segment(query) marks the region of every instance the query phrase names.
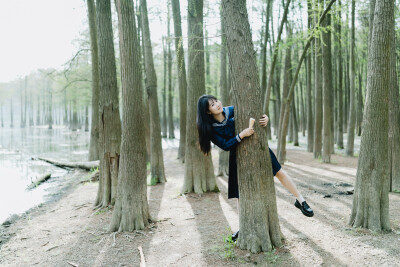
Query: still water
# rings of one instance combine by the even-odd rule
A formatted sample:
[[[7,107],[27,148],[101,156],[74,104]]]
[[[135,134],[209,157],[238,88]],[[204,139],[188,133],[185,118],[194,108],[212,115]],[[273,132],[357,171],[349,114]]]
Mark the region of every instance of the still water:
[[[80,131],[74,132],[62,126],[53,126],[52,130],[47,129],[47,127],[7,128],[0,128],[0,224],[12,214],[19,214],[45,201],[49,196],[50,192],[62,182],[63,178],[67,171],[39,160],[33,160],[38,157],[46,157],[56,159],[60,161],[87,161],[88,156],[89,138],[89,132]],[[46,173],[51,173],[52,178],[45,183],[30,191],[25,189],[34,179]]]

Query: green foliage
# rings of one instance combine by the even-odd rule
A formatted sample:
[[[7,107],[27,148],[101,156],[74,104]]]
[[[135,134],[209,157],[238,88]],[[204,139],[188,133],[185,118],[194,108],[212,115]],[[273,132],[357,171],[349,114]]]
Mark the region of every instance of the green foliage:
[[[229,230],[228,234],[224,235],[223,238],[224,244],[223,257],[226,259],[232,260],[236,258],[235,250],[234,250],[236,246],[235,242],[232,239],[232,237]],[[230,228],[229,229],[230,231]]]

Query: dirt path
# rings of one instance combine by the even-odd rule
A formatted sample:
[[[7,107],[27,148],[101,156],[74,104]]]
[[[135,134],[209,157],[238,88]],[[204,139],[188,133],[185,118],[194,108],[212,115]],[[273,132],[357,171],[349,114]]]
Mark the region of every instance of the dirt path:
[[[183,179],[184,166],[176,160],[177,149],[167,149],[164,155],[168,182],[164,185],[148,187],[148,198],[152,217],[159,220],[143,231],[112,234],[107,231],[112,211],[107,210],[94,213],[93,204],[97,191],[97,183],[78,184],[73,191],[55,203],[47,204],[12,225],[7,231],[14,236],[0,248],[0,266],[139,266],[140,258],[138,247],[142,246],[147,266],[252,266],[256,265],[307,266],[400,266],[400,194],[390,194],[390,218],[394,232],[386,234],[378,234],[363,230],[353,229],[346,224],[351,210],[352,196],[345,193],[354,183],[356,171],[357,159],[333,155],[331,164],[325,164],[313,159],[311,153],[292,150],[288,150],[288,161],[283,167],[294,180],[303,194],[315,211],[315,215],[312,219],[304,216],[293,206],[294,198],[276,181],[278,211],[282,231],[286,239],[284,247],[270,253],[251,254],[226,244],[223,239],[238,228],[238,217],[235,200],[227,200],[227,179],[218,176],[217,180],[221,193],[212,193],[201,196],[193,194],[181,196],[179,194]],[[217,166],[217,152],[213,151],[215,166]],[[69,178],[79,180],[81,173]]]

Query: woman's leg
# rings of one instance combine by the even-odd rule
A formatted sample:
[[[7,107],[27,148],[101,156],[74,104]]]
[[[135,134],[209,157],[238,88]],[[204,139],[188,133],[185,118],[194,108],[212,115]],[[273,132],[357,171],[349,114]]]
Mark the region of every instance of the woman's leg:
[[[276,174],[275,176],[278,178],[282,185],[286,188],[302,203],[304,200],[303,196],[298,191],[296,186],[292,180],[283,169],[280,169]]]

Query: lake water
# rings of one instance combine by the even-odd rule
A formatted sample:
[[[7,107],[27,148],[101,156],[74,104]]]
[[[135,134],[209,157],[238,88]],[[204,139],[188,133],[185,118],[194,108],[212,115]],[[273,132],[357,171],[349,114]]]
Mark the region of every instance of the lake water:
[[[53,158],[62,161],[86,161],[88,157],[89,137],[89,133],[82,131],[72,132],[67,128],[59,126],[53,126],[52,130],[47,129],[47,127],[7,128],[0,128],[0,224],[12,214],[19,214],[45,201],[49,196],[50,192],[62,182],[62,178],[68,171],[54,166],[45,162],[38,160],[32,160],[38,157],[44,157]],[[45,173],[51,173],[51,179],[34,189],[29,191],[25,188],[34,180]]]

